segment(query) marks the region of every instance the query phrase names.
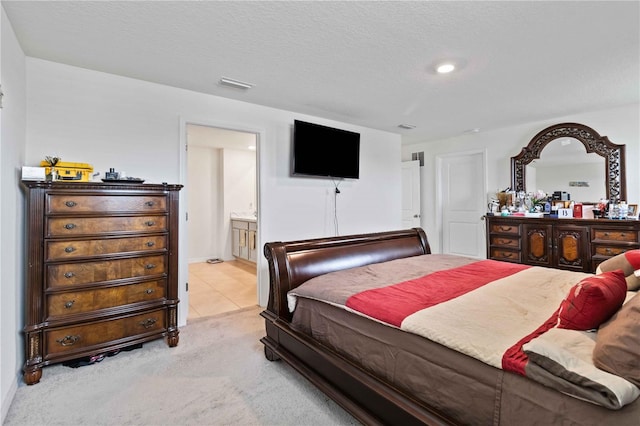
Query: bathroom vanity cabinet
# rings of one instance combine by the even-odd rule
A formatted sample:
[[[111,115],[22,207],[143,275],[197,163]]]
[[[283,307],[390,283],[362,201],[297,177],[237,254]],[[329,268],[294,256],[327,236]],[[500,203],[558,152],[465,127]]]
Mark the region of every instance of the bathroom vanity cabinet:
[[[254,263],[257,262],[257,244],[256,240],[257,228],[257,224],[255,220],[249,219],[243,219],[237,218],[231,220],[232,238],[232,252],[233,256],[240,260],[249,261]]]

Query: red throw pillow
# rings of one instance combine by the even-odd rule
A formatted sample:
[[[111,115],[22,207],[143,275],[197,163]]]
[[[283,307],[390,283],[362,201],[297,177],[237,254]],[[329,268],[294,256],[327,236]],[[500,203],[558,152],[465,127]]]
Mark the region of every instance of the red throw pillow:
[[[624,255],[627,261],[630,265],[631,267],[634,271],[639,270],[640,270],[640,249],[635,249],[637,250],[630,250],[626,252],[624,252]]]
[[[559,316],[559,328],[579,330],[588,330],[597,328],[614,314],[622,305],[626,296],[627,287],[623,271],[616,270],[585,278],[577,284],[571,288],[567,297],[561,302]]]

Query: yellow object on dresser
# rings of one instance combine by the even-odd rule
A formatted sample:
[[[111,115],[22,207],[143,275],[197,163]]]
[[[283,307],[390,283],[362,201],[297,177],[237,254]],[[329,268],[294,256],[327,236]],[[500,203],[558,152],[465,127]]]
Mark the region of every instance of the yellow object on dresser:
[[[74,181],[81,182],[89,182],[93,171],[93,166],[86,163],[64,162],[58,162],[53,168],[57,175],[52,180]],[[52,167],[48,161],[44,160],[40,164],[41,167],[45,167],[45,172],[48,176],[53,173],[51,171]]]

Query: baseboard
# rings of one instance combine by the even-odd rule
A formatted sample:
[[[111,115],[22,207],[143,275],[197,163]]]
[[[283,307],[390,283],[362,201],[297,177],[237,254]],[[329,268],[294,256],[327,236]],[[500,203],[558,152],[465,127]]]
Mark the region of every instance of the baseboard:
[[[203,263],[210,259],[214,259],[218,257],[212,256],[210,257],[196,258],[192,258],[188,259],[188,264],[197,263]],[[255,262],[253,262],[246,260],[233,257],[229,258],[218,258],[224,261],[230,261],[239,260],[247,262],[255,265]]]
[[[190,258],[188,261],[189,264],[196,263],[203,263],[210,259],[215,258],[215,255],[214,257],[210,257],[194,258]]]
[[[10,407],[16,394],[18,385],[18,376],[15,376],[14,379],[9,387],[9,390],[5,396],[3,397],[1,409],[1,419],[0,424],[4,424],[7,415]]]

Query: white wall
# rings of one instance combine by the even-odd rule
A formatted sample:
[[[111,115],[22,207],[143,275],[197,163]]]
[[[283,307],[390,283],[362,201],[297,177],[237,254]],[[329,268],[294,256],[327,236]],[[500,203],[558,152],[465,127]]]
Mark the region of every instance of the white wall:
[[[4,9],[0,7],[0,83],[4,92],[3,107],[0,111],[0,174],[1,207],[0,214],[0,387],[1,417],[4,420],[16,390],[24,358],[22,353],[23,343],[21,331],[24,325],[24,294],[23,290],[24,272],[23,256],[24,250],[24,206],[20,188],[20,168],[24,163],[25,143],[26,107],[25,56],[18,43],[10,23],[7,18]]]
[[[640,126],[640,104],[633,104],[604,110],[587,112],[541,121],[532,122],[473,134],[466,134],[448,139],[407,145],[402,147],[403,162],[411,159],[411,153],[425,151],[425,166],[422,171],[422,226],[426,231],[433,250],[438,252],[441,245],[441,230],[436,227],[439,210],[436,204],[435,169],[435,159],[437,155],[475,150],[486,149],[487,154],[488,186],[489,190],[504,189],[511,185],[510,172],[510,158],[518,154],[538,132],[551,125],[566,122],[576,122],[590,127],[603,136],[607,136],[611,142],[626,145],[627,203],[638,203],[640,199]]]
[[[188,210],[189,214],[188,227],[188,234],[194,236],[201,236],[201,238],[190,238],[188,242],[188,256],[189,262],[201,262],[213,257],[220,257],[219,248],[220,231],[217,226],[220,216],[219,207],[221,202],[220,197],[220,191],[218,187],[221,160],[220,149],[197,146],[189,146],[188,159],[188,179],[189,185]]]
[[[110,167],[127,171],[128,175],[143,177],[149,182],[178,182],[180,178],[181,143],[185,142],[186,122],[251,132],[259,135],[258,157],[260,246],[269,241],[299,239],[333,235],[332,184],[327,180],[291,178],[289,173],[291,138],[294,118],[361,133],[361,175],[359,180],[346,182],[341,185],[338,207],[341,234],[346,234],[396,229],[401,226],[400,199],[400,163],[401,151],[399,135],[165,86],[59,64],[27,57],[27,164],[36,164],[46,155],[57,154],[65,161],[85,162],[93,164],[96,170],[103,172]],[[259,299],[263,306],[268,299],[268,273],[265,260],[261,256],[258,263]],[[181,305],[188,303],[188,295],[181,284],[180,295]],[[179,322],[184,325],[186,309],[179,309]],[[186,264],[186,243],[181,253],[181,264]],[[181,283],[186,282],[186,268],[182,267]],[[187,228],[184,222],[179,232],[186,234]],[[198,196],[185,187],[189,197]]]

